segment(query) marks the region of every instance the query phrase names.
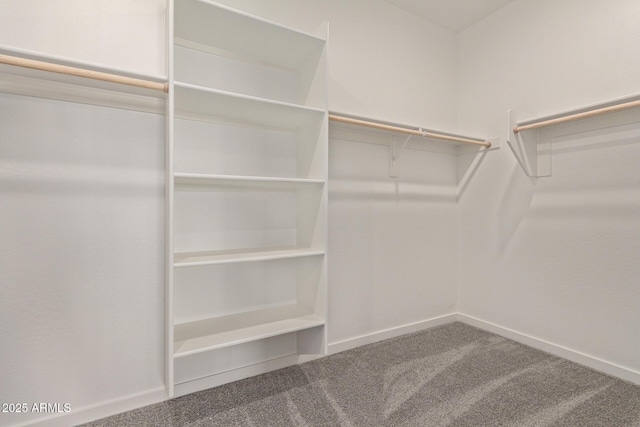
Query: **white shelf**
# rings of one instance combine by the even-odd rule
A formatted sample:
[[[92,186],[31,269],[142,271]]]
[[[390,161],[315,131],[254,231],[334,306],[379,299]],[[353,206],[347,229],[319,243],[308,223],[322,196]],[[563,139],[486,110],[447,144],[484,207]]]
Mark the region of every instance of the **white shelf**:
[[[190,267],[207,265],[237,263],[242,262],[254,262],[293,258],[296,258],[325,255],[323,250],[304,248],[297,248],[293,249],[283,249],[257,250],[253,249],[249,250],[193,252],[178,253],[174,254],[174,267]]]
[[[168,210],[171,217],[169,263],[170,307],[169,359],[202,354],[168,366],[170,377],[211,378],[225,373],[216,361],[240,352],[243,358],[259,364],[267,355],[275,337],[288,348],[301,354],[326,354],[326,289],[327,155],[326,36],[328,29],[324,23],[320,37],[305,33],[205,0],[173,0],[170,50],[170,106],[168,187],[172,197]],[[215,266],[210,268],[186,268],[182,267]]]
[[[326,114],[325,110],[283,102],[274,101],[256,97],[236,94],[231,92],[222,91],[180,82],[175,82],[175,104],[176,112],[180,118],[190,118],[215,121],[215,118],[238,123],[255,125],[264,127],[297,130],[312,124],[320,124],[324,119]]]
[[[297,68],[301,66],[304,59],[320,52],[326,43],[324,39],[302,32],[205,0],[176,0],[174,16],[175,37],[225,51],[229,53],[287,68]]]
[[[325,180],[311,179],[270,177],[240,176],[199,174],[186,173],[174,173],[174,182],[176,186],[185,186],[190,187],[195,186],[199,187],[204,186],[209,186],[221,188],[255,189],[262,190],[295,190],[311,186],[320,186],[325,184]]]
[[[323,319],[306,311],[298,305],[287,306],[244,313],[175,325],[174,357],[182,357],[276,336],[321,326],[325,323]]]

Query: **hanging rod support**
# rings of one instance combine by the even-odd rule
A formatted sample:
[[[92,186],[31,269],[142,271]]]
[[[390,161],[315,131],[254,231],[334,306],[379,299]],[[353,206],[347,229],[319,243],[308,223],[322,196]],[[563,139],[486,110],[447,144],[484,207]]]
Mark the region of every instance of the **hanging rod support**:
[[[390,169],[389,176],[393,178],[398,178],[397,167],[397,162],[400,156],[401,151],[407,144],[413,135],[408,135],[402,144],[398,147],[392,143],[391,148]]]
[[[121,84],[143,88],[168,92],[168,83],[158,82],[119,75],[63,65],[0,54],[0,63],[15,66],[68,75]]]
[[[528,124],[526,125],[517,126],[512,130],[516,134],[523,131],[540,128],[548,126],[567,122],[613,112],[621,111],[622,110],[636,107],[640,107],[640,100],[636,100],[615,105],[599,108],[592,110],[568,115],[551,119]]]
[[[394,144],[392,145],[393,149],[393,154],[392,158],[394,162],[399,159],[400,153],[405,147],[409,141],[411,139],[412,135],[408,135],[402,144],[398,147]]]
[[[491,143],[487,141],[475,140],[472,139],[425,131],[421,129],[418,130],[389,125],[363,120],[329,114],[329,120],[355,125],[364,126],[397,133],[401,133],[453,142],[482,146],[487,148],[491,147]]]

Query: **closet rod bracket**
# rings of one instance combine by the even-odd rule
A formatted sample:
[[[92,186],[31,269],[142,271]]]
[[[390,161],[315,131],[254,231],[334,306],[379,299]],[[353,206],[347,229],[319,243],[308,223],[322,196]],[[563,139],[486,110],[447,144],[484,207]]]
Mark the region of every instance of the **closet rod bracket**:
[[[398,167],[398,162],[401,152],[405,147],[413,135],[408,135],[405,139],[403,143],[399,146],[393,142],[393,136],[392,139],[390,159],[390,166],[389,177],[394,178],[399,178],[397,167]],[[419,129],[420,132],[423,132],[423,129]]]

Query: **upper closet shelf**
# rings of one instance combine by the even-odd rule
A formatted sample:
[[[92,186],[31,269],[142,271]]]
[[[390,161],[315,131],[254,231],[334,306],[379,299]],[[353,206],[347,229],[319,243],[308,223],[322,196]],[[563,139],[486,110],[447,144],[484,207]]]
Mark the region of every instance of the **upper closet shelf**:
[[[492,146],[491,142],[478,138],[473,138],[450,133],[427,130],[420,128],[413,128],[405,126],[386,123],[358,118],[337,113],[331,113],[328,118],[333,121],[359,126],[363,126],[391,132],[441,140],[449,142],[468,144],[489,148]]]
[[[618,113],[622,114],[634,109],[640,109],[640,93],[628,96],[610,100],[563,112],[526,120],[520,119],[521,113],[513,110],[507,110],[507,120],[506,139],[520,165],[528,176],[535,177],[551,176],[551,139],[562,134],[569,134],[584,130],[589,127],[594,129],[615,126],[617,122],[640,121],[640,115],[630,112],[633,117],[620,117]],[[577,122],[583,123],[586,119],[590,119],[591,125],[579,125],[581,130],[576,130]]]
[[[323,180],[313,179],[289,178],[274,177],[252,176],[213,175],[205,174],[182,173],[174,173],[175,185],[186,188],[204,188],[208,187],[222,189],[234,189],[261,190],[273,191],[284,190],[295,190],[310,186],[321,186],[325,183]]]
[[[325,111],[321,109],[265,99],[251,96],[241,95],[229,92],[206,88],[189,84],[176,82],[174,86],[176,114],[180,118],[188,118],[206,121],[217,121],[221,119],[232,122],[256,125],[261,127],[290,129],[295,130],[314,125],[320,125],[325,116]]]
[[[174,253],[174,267],[191,267],[220,264],[226,264],[246,262],[254,262],[278,260],[283,259],[319,256],[324,255],[324,250],[309,248],[273,248],[261,250],[255,249],[190,252]]]
[[[305,65],[301,58],[306,58],[320,53],[325,45],[325,39],[305,33],[205,0],[176,0],[175,5],[174,32],[176,38],[200,45],[204,49],[216,49],[227,52],[235,56],[242,56],[247,59],[263,61],[273,65],[295,69]]]
[[[363,118],[345,114],[330,112],[328,120],[347,125],[346,129],[337,128],[338,132],[332,132],[333,136],[339,139],[378,143],[385,145],[389,144],[387,135],[392,135],[390,144],[389,173],[390,178],[398,178],[398,162],[401,152],[408,144],[413,136],[431,140],[436,143],[429,144],[430,150],[450,154],[461,154],[460,146],[470,147],[475,152],[479,147],[485,150],[499,147],[499,139],[489,140],[471,137],[445,132],[430,130]],[[386,138],[378,138],[379,135],[369,135],[362,138],[363,132],[351,133],[349,127],[363,127],[375,129],[377,131],[369,134],[381,134]],[[411,148],[418,148],[418,143]],[[345,134],[345,130],[352,135]],[[396,141],[396,136],[401,137]]]

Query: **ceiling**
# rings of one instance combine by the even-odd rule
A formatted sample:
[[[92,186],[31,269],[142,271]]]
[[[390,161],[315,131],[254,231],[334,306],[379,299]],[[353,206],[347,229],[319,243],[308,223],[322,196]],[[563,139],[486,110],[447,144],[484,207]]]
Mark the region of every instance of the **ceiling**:
[[[461,31],[509,3],[514,0],[383,0],[388,3],[392,4],[413,14],[417,15],[437,24],[457,32]]]

